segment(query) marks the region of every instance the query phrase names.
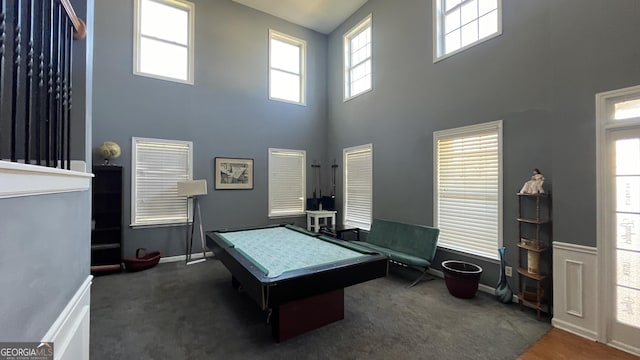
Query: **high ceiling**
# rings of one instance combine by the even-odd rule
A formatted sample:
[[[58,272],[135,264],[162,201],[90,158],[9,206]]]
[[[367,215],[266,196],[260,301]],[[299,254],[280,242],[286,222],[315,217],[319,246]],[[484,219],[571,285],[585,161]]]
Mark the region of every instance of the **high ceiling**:
[[[368,0],[233,0],[233,1],[286,20],[291,22],[324,34],[329,34],[365,3]]]

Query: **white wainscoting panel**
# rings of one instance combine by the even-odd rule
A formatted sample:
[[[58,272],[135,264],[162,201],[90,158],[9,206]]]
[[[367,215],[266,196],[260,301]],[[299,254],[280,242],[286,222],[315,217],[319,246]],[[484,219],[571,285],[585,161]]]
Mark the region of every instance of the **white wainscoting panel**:
[[[88,276],[45,335],[42,340],[44,342],[54,342],[54,360],[89,360],[90,320],[90,289],[93,276]]]
[[[556,271],[560,270],[564,270],[564,275],[566,284],[565,291],[565,309],[566,313],[577,316],[581,318],[583,317],[583,302],[582,302],[584,295],[583,284],[583,280],[582,276],[584,271],[582,262],[570,260],[564,260],[564,269],[556,269]],[[557,306],[555,311],[558,311]]]
[[[598,285],[597,248],[554,241],[553,246],[553,307],[554,311],[552,324],[556,327],[592,340],[598,340]]]

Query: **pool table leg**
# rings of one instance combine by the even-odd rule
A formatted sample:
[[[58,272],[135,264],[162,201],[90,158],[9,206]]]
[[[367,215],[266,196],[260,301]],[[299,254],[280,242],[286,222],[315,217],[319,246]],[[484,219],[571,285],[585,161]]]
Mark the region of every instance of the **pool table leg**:
[[[232,277],[232,287],[237,290],[240,291],[242,290],[240,282],[233,276]]]
[[[281,305],[274,309],[271,317],[272,325],[272,333],[274,337],[278,342],[283,341],[314,329],[318,328],[336,321],[344,319],[344,289],[341,288],[336,290],[302,299],[289,302]]]

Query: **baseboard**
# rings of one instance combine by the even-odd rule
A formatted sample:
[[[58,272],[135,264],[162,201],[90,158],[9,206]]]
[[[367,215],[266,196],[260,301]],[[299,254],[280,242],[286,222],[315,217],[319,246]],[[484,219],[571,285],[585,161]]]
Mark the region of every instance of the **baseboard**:
[[[610,342],[606,345],[608,345],[615,348],[640,357],[640,349],[615,341]]]
[[[162,257],[159,262],[161,263],[180,262],[180,261],[184,262],[185,260],[185,255],[178,255],[176,256]],[[194,260],[200,259],[204,257],[205,256],[201,253],[194,253],[196,254],[192,254],[191,259]],[[207,252],[206,253],[206,258],[214,257],[214,256],[213,252],[209,251]]]
[[[478,289],[479,291],[493,295],[495,295],[495,288],[483,284],[479,284]],[[427,272],[429,274],[440,278],[444,278],[444,274],[442,271],[433,269],[430,268]],[[512,302],[518,302],[518,299],[516,294],[514,294],[512,298]]]
[[[429,274],[440,278],[444,278],[444,275],[442,271],[429,268],[427,272]]]
[[[552,320],[552,326],[589,340],[598,342],[599,340],[598,334],[595,332],[573,324],[554,318]],[[606,345],[634,355],[636,356],[640,356],[640,349],[630,346],[626,344],[614,341],[607,343]]]
[[[54,342],[54,360],[89,360],[90,322],[90,289],[93,277],[89,275],[68,303],[44,336],[41,342]]]
[[[552,318],[551,322],[553,326],[557,328],[571,333],[578,336],[594,341],[598,341],[598,334],[594,331],[584,328],[556,318]]]

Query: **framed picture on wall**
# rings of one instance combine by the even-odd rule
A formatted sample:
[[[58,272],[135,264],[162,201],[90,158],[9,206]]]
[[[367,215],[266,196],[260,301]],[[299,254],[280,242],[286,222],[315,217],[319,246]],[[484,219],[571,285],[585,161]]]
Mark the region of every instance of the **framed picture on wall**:
[[[214,176],[215,180],[215,190],[230,189],[253,189],[253,159],[215,157],[215,164]]]

